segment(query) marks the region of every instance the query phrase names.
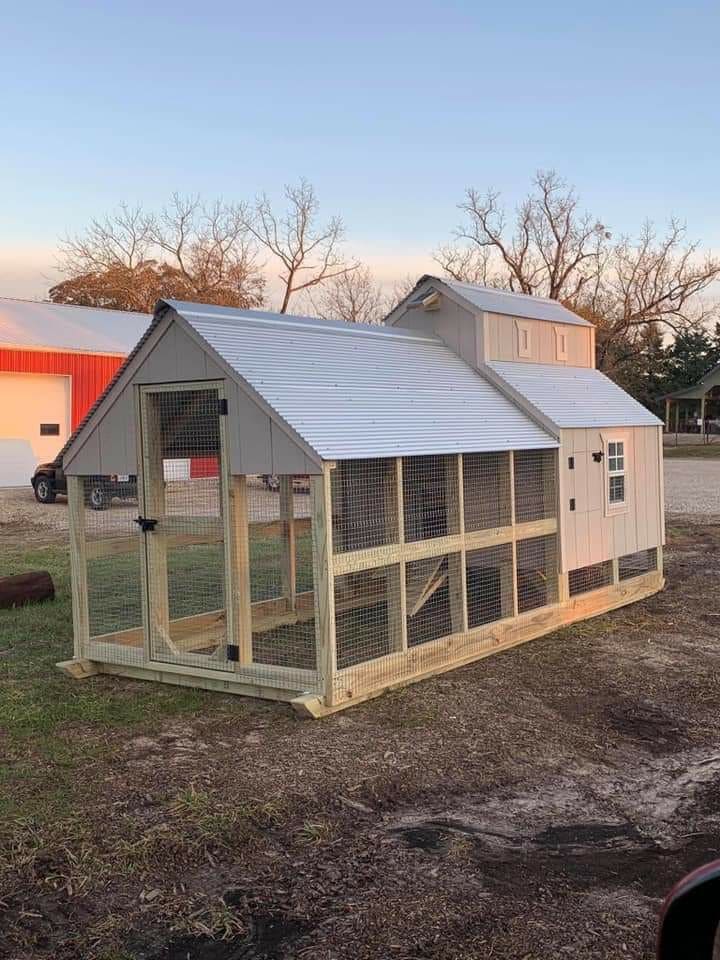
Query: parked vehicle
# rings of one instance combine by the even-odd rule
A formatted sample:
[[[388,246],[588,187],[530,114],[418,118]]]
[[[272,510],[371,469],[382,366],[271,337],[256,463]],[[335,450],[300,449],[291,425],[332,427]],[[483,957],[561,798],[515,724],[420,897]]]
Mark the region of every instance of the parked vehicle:
[[[677,883],[666,897],[661,909],[657,954],[658,960],[720,960],[720,860],[715,860],[695,870]]]
[[[309,475],[295,475],[293,478],[293,488],[294,492],[309,493],[310,489],[310,479]],[[266,488],[271,491],[278,491],[280,488],[280,477],[276,475],[262,475],[262,480]]]
[[[103,510],[108,508],[113,498],[126,499],[137,499],[137,478],[133,475],[110,475],[87,478],[86,502],[89,507],[95,510]],[[61,460],[39,465],[31,478],[31,482],[37,502],[44,504],[52,504],[58,495],[67,495],[67,484]]]

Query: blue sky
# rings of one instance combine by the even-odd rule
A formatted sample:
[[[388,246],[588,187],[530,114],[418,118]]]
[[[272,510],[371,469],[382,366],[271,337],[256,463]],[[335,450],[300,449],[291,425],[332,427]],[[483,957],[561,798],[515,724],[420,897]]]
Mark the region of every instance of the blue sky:
[[[522,196],[535,169],[552,167],[575,184],[587,208],[615,232],[634,231],[647,216],[661,223],[674,213],[687,221],[691,235],[720,248],[718,161],[720,154],[718,40],[720,9],[716,3],[608,2],[592,6],[574,3],[370,2],[359,5],[219,2],[36,2],[2,12],[0,179],[0,295],[37,296],[45,292],[58,238],[124,201],[156,207],[174,190],[230,200],[250,198],[260,189],[276,196],[284,182],[305,176],[315,184],[325,213],[341,213],[347,224],[350,250],[367,259],[383,277],[426,269],[432,248],[448,238],[459,217],[455,207],[467,185],[498,188],[511,205]]]

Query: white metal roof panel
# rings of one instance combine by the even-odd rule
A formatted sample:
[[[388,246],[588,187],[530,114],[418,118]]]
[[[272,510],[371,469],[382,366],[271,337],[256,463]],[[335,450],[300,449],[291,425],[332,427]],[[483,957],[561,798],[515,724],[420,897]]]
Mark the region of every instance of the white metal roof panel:
[[[146,314],[71,305],[0,298],[0,347],[74,351],[92,353],[125,355],[129,353],[151,322],[152,317]]]
[[[442,343],[438,338],[398,328],[333,322],[167,301],[195,330],[324,460],[372,457],[557,447],[557,441]]]
[[[552,299],[512,292],[444,278],[425,278],[437,280],[438,284],[445,284],[477,308],[487,312],[575,325],[592,326],[589,322],[557,301]]]
[[[606,376],[596,369],[547,364],[493,361],[487,365],[559,427],[655,426],[662,423],[658,418]]]

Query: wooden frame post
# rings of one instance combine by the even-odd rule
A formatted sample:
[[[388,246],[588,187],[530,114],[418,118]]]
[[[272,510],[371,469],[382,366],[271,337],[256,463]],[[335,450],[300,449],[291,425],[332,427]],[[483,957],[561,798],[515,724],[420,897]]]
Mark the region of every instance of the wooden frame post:
[[[247,477],[235,475],[231,477],[229,494],[231,558],[231,585],[230,602],[233,607],[232,615],[229,619],[235,635],[229,635],[229,642],[236,644],[238,648],[238,656],[237,669],[252,662],[252,621],[249,540]]]
[[[515,474],[514,451],[509,451],[509,470],[511,519],[512,535],[512,590],[513,594],[512,607],[512,617],[518,617],[518,592],[517,569],[517,537],[516,516],[515,493]]]
[[[67,476],[71,573],[74,651],[76,661],[86,657],[90,640],[87,577],[87,556],[85,530],[84,478],[77,476]]]
[[[397,590],[389,580],[387,588],[388,630],[390,652],[407,651],[407,599],[406,566],[404,558],[400,556],[397,563],[398,579]],[[388,543],[396,543],[400,545],[404,543],[404,507],[402,493],[402,462],[400,457],[390,461],[393,465],[393,471],[383,484],[385,502],[386,534]]]
[[[452,571],[452,562],[448,568],[451,614],[453,632],[468,632],[468,611],[465,530],[463,454],[458,454],[456,458],[457,462],[456,469],[457,476],[458,496],[459,532],[462,539],[462,545],[458,559],[460,564],[460,571]],[[455,596],[454,581],[455,579],[459,596]]]
[[[161,426],[158,408],[159,394],[140,387],[140,410],[142,445],[141,469],[143,492],[142,504],[144,515],[158,520],[162,530],[162,521],[166,512],[165,483],[161,441]],[[159,530],[145,537],[147,565],[149,645],[149,658],[156,659],[163,647],[175,654],[170,634],[170,620],[166,536]]]
[[[407,629],[407,594],[406,561],[402,556],[399,565],[400,586],[399,590],[400,642],[399,648],[404,654],[408,650]],[[402,547],[405,541],[404,497],[403,486],[403,464],[402,457],[396,457],[395,462],[395,495],[397,511],[398,535],[398,544]]]
[[[280,515],[282,530],[282,537],[281,572],[283,597],[287,598],[289,611],[295,611],[297,606],[296,547],[296,537],[294,513],[293,482],[293,477],[289,475],[282,475],[280,479],[279,499]]]
[[[334,686],[337,660],[336,648],[334,582],[333,559],[331,480],[331,471],[335,464],[324,462],[322,475],[311,477],[312,536],[313,546],[313,566],[317,669],[325,705],[331,708],[336,702]]]

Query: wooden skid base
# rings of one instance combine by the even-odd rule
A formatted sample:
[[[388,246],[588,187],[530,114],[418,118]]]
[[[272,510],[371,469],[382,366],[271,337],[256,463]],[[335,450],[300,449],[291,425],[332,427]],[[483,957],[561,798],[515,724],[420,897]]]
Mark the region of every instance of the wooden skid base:
[[[55,665],[75,679],[79,679],[100,674],[107,674],[182,686],[276,701],[289,702],[298,697],[298,691],[289,689],[245,682],[233,679],[233,675],[218,671],[216,676],[211,676],[210,671],[198,672],[178,672],[158,666],[121,665],[107,662],[80,660],[76,661],[70,660]]]
[[[56,663],[56,667],[70,676],[75,679],[84,679],[96,675],[99,671],[95,662],[85,659],[74,659]]]
[[[446,657],[443,661],[412,672],[411,665],[405,664],[407,672],[402,674],[398,671],[395,679],[380,679],[383,670],[378,666],[378,676],[372,678],[373,668],[379,661],[359,665],[347,671],[349,688],[346,697],[328,705],[323,697],[313,694],[304,694],[292,700],[291,705],[296,713],[303,718],[321,718],[414,683],[474,662],[497,652],[509,649],[575,622],[586,620],[655,594],[663,588],[665,582],[661,573],[655,572],[576,597],[557,606],[544,608],[526,616],[492,624],[475,631],[436,642],[438,653]],[[462,652],[463,643],[458,644],[456,655],[451,658],[441,644],[452,640],[466,641],[468,647],[476,646],[472,652]],[[477,642],[491,637],[492,645],[478,650]],[[390,656],[398,657],[407,655],[395,654]]]
[[[561,627],[599,615],[657,593],[664,585],[663,574],[655,572],[579,596],[552,607],[547,607],[521,617],[498,622],[465,634],[457,634],[405,653],[397,653],[347,669],[338,675],[337,702],[328,703],[321,695],[234,679],[232,674],[175,665],[134,665],[82,659],[61,662],[56,666],[77,680],[103,673],[278,701],[289,702],[299,717],[321,718],[391,691],[467,664],[549,633]],[[418,667],[413,664],[413,654],[418,656]]]

